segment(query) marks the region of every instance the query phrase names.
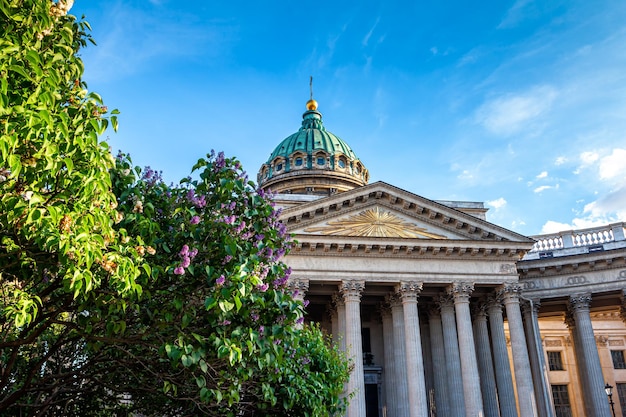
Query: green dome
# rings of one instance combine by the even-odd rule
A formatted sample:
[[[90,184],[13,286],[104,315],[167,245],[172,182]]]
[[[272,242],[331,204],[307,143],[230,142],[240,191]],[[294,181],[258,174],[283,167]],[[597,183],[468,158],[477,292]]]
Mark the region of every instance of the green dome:
[[[309,110],[303,114],[303,119],[302,126],[299,131],[289,136],[280,143],[274,150],[267,161],[268,164],[280,156],[286,158],[298,151],[313,155],[314,151],[321,150],[331,154],[343,153],[348,159],[358,159],[349,145],[337,136],[325,129],[322,122],[322,114],[315,110]]]
[[[337,136],[325,129],[322,122],[322,114],[317,111],[317,102],[311,99],[307,104],[307,110],[304,114],[301,128],[295,133],[284,139],[274,150],[258,172],[258,182],[261,187],[269,189],[277,193],[308,193],[323,194],[346,191],[355,187],[367,184],[369,177],[368,172],[349,145]]]

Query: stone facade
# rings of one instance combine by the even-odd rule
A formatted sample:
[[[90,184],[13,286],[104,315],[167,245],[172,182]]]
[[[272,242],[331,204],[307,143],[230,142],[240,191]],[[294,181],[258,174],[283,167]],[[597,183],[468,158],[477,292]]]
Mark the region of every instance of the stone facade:
[[[610,350],[625,346],[626,330],[621,314],[626,278],[626,241],[621,234],[625,224],[614,224],[602,250],[586,242],[575,249],[554,247],[548,255],[541,237],[529,238],[496,226],[481,218],[379,182],[331,196],[294,203],[296,195],[282,213],[282,220],[298,242],[285,260],[291,266],[293,282],[306,282],[307,320],[319,322],[345,348],[355,365],[347,390],[355,393],[347,415],[368,417],[441,416],[562,416],[570,409],[572,416],[609,416],[610,409],[603,385],[626,383],[626,371],[614,370]],[[560,351],[564,370],[548,370],[555,351]],[[565,388],[569,402],[564,406],[562,392],[555,407],[552,390]],[[614,395],[616,413],[621,413],[619,398]]]
[[[306,320],[319,322],[355,364],[345,393],[354,393],[346,415],[353,417],[569,417],[574,416],[607,417],[612,414],[604,384],[613,385],[615,414],[626,416],[626,364],[626,241],[624,223],[552,235],[526,237],[488,222],[483,204],[474,202],[433,201],[382,182],[367,185],[368,172],[348,145],[325,129],[316,102],[310,98],[300,131],[282,141],[259,171],[259,186],[274,192],[276,205],[284,209],[280,217],[297,242],[285,261],[292,269],[290,287],[297,297],[308,301]]]

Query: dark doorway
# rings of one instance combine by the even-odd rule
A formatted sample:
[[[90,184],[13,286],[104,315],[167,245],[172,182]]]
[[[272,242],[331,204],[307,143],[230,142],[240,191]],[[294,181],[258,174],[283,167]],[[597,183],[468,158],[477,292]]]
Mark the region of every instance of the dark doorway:
[[[379,417],[379,407],[378,388],[378,384],[365,384],[366,413],[366,417]]]

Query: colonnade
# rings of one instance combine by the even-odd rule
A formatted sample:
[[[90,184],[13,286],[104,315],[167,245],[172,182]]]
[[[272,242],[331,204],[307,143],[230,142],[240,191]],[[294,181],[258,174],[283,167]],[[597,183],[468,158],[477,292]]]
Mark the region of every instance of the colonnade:
[[[384,341],[384,392],[387,417],[471,416],[500,417],[554,417],[554,412],[538,330],[537,313],[540,303],[523,299],[520,285],[510,284],[496,286],[488,296],[470,300],[474,289],[473,284],[464,282],[451,284],[438,296],[423,302],[419,299],[423,286],[419,281],[399,282],[380,310]],[[360,302],[365,288],[365,281],[349,280],[342,282],[334,299],[332,331],[343,335],[342,346],[355,364],[346,391],[354,393],[347,412],[348,417],[366,417]],[[572,332],[586,400],[587,415],[591,417],[609,416],[609,411],[603,389],[604,383],[589,312],[591,297],[587,295],[577,295],[569,298],[569,325]],[[504,327],[503,312],[506,312],[512,356],[510,361]],[[429,364],[424,362],[423,343],[428,345]],[[432,379],[427,383],[425,369],[432,366]],[[429,405],[428,394],[431,390],[433,403]],[[420,327],[420,319],[428,318]]]

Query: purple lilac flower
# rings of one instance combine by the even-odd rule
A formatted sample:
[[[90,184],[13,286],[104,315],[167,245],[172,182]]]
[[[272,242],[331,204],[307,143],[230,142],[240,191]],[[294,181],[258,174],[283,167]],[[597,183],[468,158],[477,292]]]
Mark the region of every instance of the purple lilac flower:
[[[220,286],[224,285],[225,281],[225,279],[224,275],[221,275],[216,281],[216,285]]]
[[[225,161],[224,154],[223,152],[219,152],[217,155],[215,162],[215,167],[218,169],[220,169],[224,167],[225,165]]]
[[[259,315],[257,313],[253,313],[252,312],[251,317],[253,320],[254,321],[258,321],[259,319]]]
[[[184,268],[188,268],[190,264],[190,258],[186,256],[182,258],[181,266]]]
[[[223,221],[223,222],[227,224],[231,224],[234,223],[235,219],[235,216],[233,215],[229,216],[224,216]]]
[[[306,308],[309,304],[309,300],[304,300],[303,303],[304,307]]]
[[[179,266],[174,269],[174,274],[177,275],[183,275],[185,271],[183,267]]]
[[[304,317],[300,317],[296,320],[296,324],[302,324],[304,321]]]
[[[258,284],[256,288],[261,292],[266,292],[269,287],[270,286],[266,283],[262,283],[264,284]]]
[[[280,339],[275,339],[273,343],[276,345],[280,345],[282,342],[282,340]]]
[[[264,330],[265,330],[263,325],[262,324],[259,328],[259,332],[262,336],[264,334]]]
[[[227,319],[223,320],[220,324],[224,326],[232,324],[231,323],[231,321],[229,320],[225,320]]]
[[[189,253],[189,249],[188,245],[184,244],[182,248],[180,252],[179,251],[179,256],[183,257],[187,255]]]
[[[190,224],[194,225],[199,223],[200,221],[200,217],[198,216],[193,216],[190,221]]]
[[[222,263],[224,265],[231,261],[234,258],[230,255],[226,255],[223,260]]]
[[[306,364],[305,365],[310,363],[312,361],[308,358],[306,357],[301,359],[302,364]]]
[[[195,191],[193,189],[189,189],[186,195],[186,197],[189,202],[193,202],[195,195]]]
[[[195,248],[193,249],[189,252],[189,256],[192,260],[198,253],[198,249]]]
[[[240,233],[246,226],[246,225],[245,221],[241,221],[237,227],[236,226],[236,230],[235,228],[236,233]]]

